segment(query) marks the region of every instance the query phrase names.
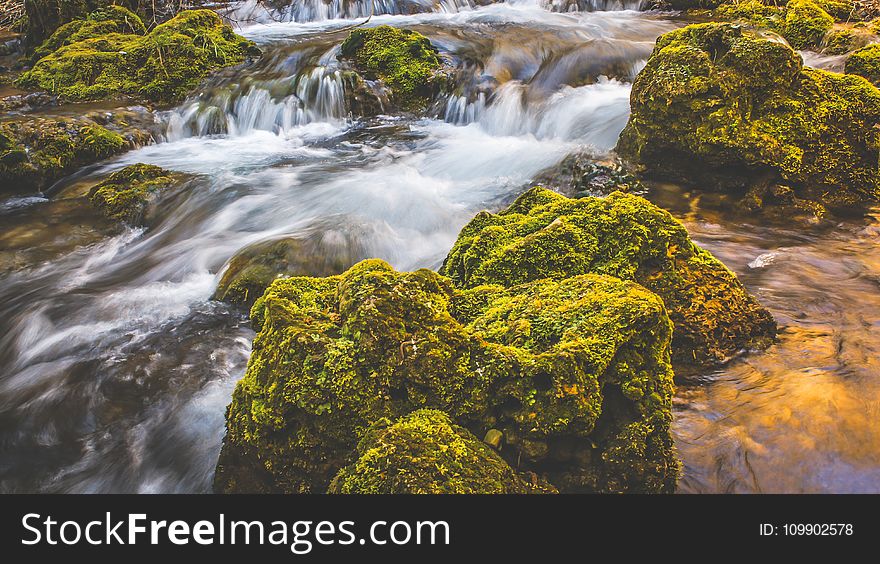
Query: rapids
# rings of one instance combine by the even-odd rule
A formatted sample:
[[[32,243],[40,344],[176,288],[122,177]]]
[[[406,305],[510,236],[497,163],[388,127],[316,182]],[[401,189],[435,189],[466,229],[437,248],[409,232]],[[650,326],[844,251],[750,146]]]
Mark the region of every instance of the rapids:
[[[612,149],[628,117],[630,84],[661,34],[683,24],[673,14],[635,11],[641,3],[617,0],[517,0],[480,7],[470,0],[379,0],[375,2],[310,0],[270,10],[255,2],[239,2],[229,14],[265,53],[254,66],[220,72],[199,95],[156,117],[163,125],[159,142],[78,172],[44,194],[0,201],[0,470],[0,492],[209,492],[224,429],[224,410],[236,381],[244,374],[253,333],[241,313],[210,299],[229,257],[248,244],[288,235],[333,242],[355,256],[383,258],[399,269],[437,268],[463,225],[480,209],[498,209],[521,193],[538,174],[576,150],[602,156]],[[880,222],[841,225],[835,232],[797,230],[774,224],[757,224],[701,205],[699,196],[660,186],[655,200],[684,220],[695,238],[732,268],[785,327],[778,345],[680,383],[676,405],[675,438],[686,468],[679,491],[877,491],[880,480],[880,434],[873,423],[880,412],[877,354],[880,350],[880,256],[875,248]],[[385,24],[415,29],[429,37],[458,71],[463,91],[436,102],[430,118],[350,119],[335,55],[350,26],[371,16],[368,26]],[[91,211],[76,202],[84,188],[106,174],[141,161],[192,175],[147,228],[107,233]]]

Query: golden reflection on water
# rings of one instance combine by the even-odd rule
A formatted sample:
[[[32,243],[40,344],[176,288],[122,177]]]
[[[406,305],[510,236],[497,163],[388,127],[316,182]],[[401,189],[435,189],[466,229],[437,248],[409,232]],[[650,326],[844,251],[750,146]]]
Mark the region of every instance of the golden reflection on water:
[[[876,214],[865,224],[842,223],[830,229],[766,228],[729,221],[711,212],[680,210],[693,237],[725,261],[780,322],[779,342],[763,353],[752,353],[711,374],[702,375],[699,382],[680,382],[676,399],[674,434],[686,470],[679,484],[679,492],[880,492],[880,263],[880,223]]]

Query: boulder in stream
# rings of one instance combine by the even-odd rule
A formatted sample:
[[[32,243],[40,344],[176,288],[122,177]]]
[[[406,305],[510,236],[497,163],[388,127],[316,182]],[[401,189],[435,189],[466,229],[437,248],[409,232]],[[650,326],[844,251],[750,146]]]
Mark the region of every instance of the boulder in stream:
[[[328,238],[317,233],[300,237],[290,237],[256,243],[241,250],[230,259],[214,295],[214,299],[241,306],[249,310],[254,303],[274,280],[281,277],[300,276],[329,276],[341,273],[356,262],[358,253],[354,241],[346,237]]]
[[[355,70],[369,81],[380,81],[390,92],[391,102],[403,110],[422,110],[429,104],[434,94],[447,83],[448,77],[443,71],[443,66],[437,50],[426,37],[415,31],[399,29],[385,25],[374,28],[355,29],[341,46],[340,58],[352,64]]]
[[[533,472],[563,492],[672,492],[679,471],[670,433],[673,376],[668,357],[672,326],[661,299],[637,284],[590,273],[557,281],[546,279],[516,286],[484,285],[465,290],[456,289],[450,279],[428,270],[397,272],[382,260],[362,261],[341,275],[323,278],[298,277],[276,280],[254,306],[251,319],[257,333],[246,375],[238,384],[227,412],[227,431],[215,478],[216,492],[324,492],[341,469],[353,464],[357,475],[357,446],[375,423],[399,418],[424,407],[442,410],[458,425],[481,437],[492,429],[503,434],[499,455],[522,472]],[[337,480],[338,489],[350,480]]]
[[[772,341],[776,330],[774,319],[746,290],[733,273],[707,251],[692,242],[684,226],[666,211],[637,196],[616,192],[604,198],[571,199],[537,186],[521,196],[507,209],[497,214],[481,212],[463,229],[439,272],[450,277],[459,287],[472,288],[487,284],[499,284],[510,287],[540,279],[560,280],[588,273],[603,274],[637,282],[663,299],[675,327],[672,348],[673,360],[683,365],[705,366],[724,361],[742,349],[767,347]]]
[[[150,203],[181,180],[181,175],[170,172],[157,166],[140,163],[128,166],[112,174],[105,180],[91,189],[88,194],[89,201],[109,219],[134,225],[140,225]]]
[[[876,85],[880,85],[880,44],[875,43],[858,50],[853,53],[847,58],[845,66],[845,73],[856,75],[863,77]]]
[[[0,193],[23,193],[42,190],[49,187],[53,182],[81,167],[122,152],[130,146],[123,136],[100,125],[91,120],[59,117],[32,117],[0,122]]]
[[[649,60],[634,82],[631,97],[631,115],[616,147],[619,154],[644,170],[645,174],[746,195],[751,207],[758,208],[772,201],[778,185],[789,189],[797,200],[810,202],[820,215],[827,208],[843,210],[859,209],[879,199],[878,162],[880,150],[880,91],[861,77],[842,75],[804,67],[800,55],[786,45],[733,24],[696,24],[660,36]]]

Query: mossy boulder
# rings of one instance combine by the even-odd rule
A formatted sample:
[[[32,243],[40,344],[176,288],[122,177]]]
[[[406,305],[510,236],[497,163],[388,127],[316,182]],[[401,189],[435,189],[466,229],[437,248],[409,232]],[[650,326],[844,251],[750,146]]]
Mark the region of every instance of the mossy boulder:
[[[766,3],[759,0],[748,0],[748,1],[719,5],[714,12],[715,17],[724,20],[746,22],[754,26],[775,31],[784,37],[794,49],[816,48],[820,45],[826,33],[830,31],[834,24],[834,19],[817,4],[811,0],[791,0],[784,6],[779,6],[774,3]]]
[[[741,349],[767,346],[775,334],[775,324],[770,314],[751,297],[732,272],[710,254],[693,243],[684,227],[667,212],[640,197],[616,192],[605,198],[570,199],[537,186],[523,195],[507,209],[497,214],[481,213],[463,229],[440,271],[461,287],[470,288],[486,284],[516,285],[543,278],[558,280],[587,273],[603,274],[637,282],[662,298],[675,327],[672,349],[673,359],[684,364],[708,365],[725,360]]]
[[[390,90],[392,103],[404,109],[409,110],[425,109],[438,89],[445,83],[446,77],[442,71],[442,64],[437,50],[426,37],[415,31],[399,29],[385,25],[374,28],[353,30],[341,47],[340,58],[350,63],[366,80],[379,81]]]
[[[877,200],[880,195],[878,184],[878,157],[880,153],[880,138],[875,124],[880,123],[880,91],[861,78],[805,68],[799,55],[787,46],[734,25],[713,23],[693,25],[660,36],[647,64],[634,81],[631,97],[631,116],[617,144],[617,153],[650,175],[743,193],[755,187],[780,184],[790,187],[799,199],[815,202],[820,207],[852,209]]]
[[[83,19],[75,19],[63,25],[54,32],[47,40],[34,50],[31,59],[37,61],[64,46],[74,43],[108,34],[131,34],[142,35],[146,34],[146,29],[141,19],[136,15],[124,7],[112,5],[93,12]]]
[[[64,118],[38,118],[32,117],[27,120],[0,122],[0,193],[22,193],[42,190],[49,187],[55,181],[79,168],[124,151],[130,146],[123,136],[87,120]]]
[[[861,48],[872,42],[873,36],[866,31],[856,28],[839,28],[833,30],[826,35],[822,42],[821,49],[822,53],[830,55],[841,55]]]
[[[790,0],[786,6],[783,30],[783,35],[794,49],[803,49],[819,45],[826,33],[832,29],[835,19],[811,0]]]
[[[814,0],[815,4],[831,16],[834,20],[839,22],[858,21],[861,17],[856,13],[855,4],[852,0]]]
[[[482,442],[469,431],[453,422],[449,415],[441,411],[425,409],[404,416],[392,423],[386,419],[372,426],[357,446],[357,461],[341,470],[330,484],[329,493],[350,494],[518,494],[531,493],[537,489],[520,476],[490,447]]]
[[[230,259],[214,295],[214,299],[241,306],[249,310],[254,303],[274,280],[280,277],[299,276],[327,276],[340,274],[357,261],[358,252],[354,242],[343,237],[338,243],[328,242],[324,237],[292,237],[256,243],[243,249]]]
[[[561,281],[543,280],[510,288],[488,285],[457,291],[450,280],[431,271],[397,272],[380,259],[360,262],[340,276],[321,278],[298,277],[275,280],[252,309],[252,322],[257,334],[246,374],[237,386],[227,413],[227,431],[215,478],[216,492],[323,492],[340,469],[357,463],[356,445],[372,425],[385,419],[392,420],[424,407],[446,411],[454,422],[481,437],[492,428],[504,437],[499,455],[522,471],[533,472],[563,491],[672,492],[678,472],[670,431],[673,383],[668,351],[672,327],[663,304],[657,296],[634,283],[597,275],[576,276]]]
[[[140,163],[128,166],[112,174],[105,180],[91,189],[88,194],[89,201],[109,219],[134,225],[141,224],[149,205],[153,202],[164,192],[171,188],[181,180],[180,176],[154,165]]]
[[[43,89],[71,100],[93,100],[122,95],[158,102],[170,103],[183,99],[212,70],[241,63],[250,55],[255,53],[253,43],[239,36],[213,12],[208,10],[193,10],[183,12],[144,35],[119,32],[102,32],[92,35],[89,23],[81,24],[75,36],[78,40],[73,42],[67,36],[68,26],[62,27],[43,46],[61,45],[36,62],[31,70],[23,74],[17,83],[22,87]],[[137,17],[131,14],[125,18]]]
[[[845,73],[850,74],[857,75],[865,78],[876,85],[880,85],[880,44],[873,44],[856,51],[847,58],[845,65]]]

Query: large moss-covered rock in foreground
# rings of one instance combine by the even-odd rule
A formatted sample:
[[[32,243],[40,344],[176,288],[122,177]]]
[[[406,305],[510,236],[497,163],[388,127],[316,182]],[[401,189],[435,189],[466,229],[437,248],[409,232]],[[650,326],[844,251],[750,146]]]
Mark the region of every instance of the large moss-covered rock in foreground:
[[[673,359],[681,363],[703,365],[723,361],[741,349],[769,345],[777,329],[771,315],[751,297],[732,272],[710,254],[693,243],[684,227],[668,213],[640,197],[616,192],[605,198],[570,199],[537,186],[523,195],[506,210],[498,214],[480,213],[464,228],[440,271],[461,286],[471,288],[486,284],[516,285],[543,278],[558,280],[587,273],[605,274],[637,282],[661,297],[675,326],[672,348]]]
[[[214,12],[207,10],[184,11],[169,21],[157,26],[147,35],[123,32],[109,32],[88,22],[78,26],[74,35],[68,36],[71,23],[59,29],[44,45],[50,47],[57,44],[58,48],[37,61],[31,70],[23,74],[19,81],[21,87],[43,89],[71,100],[94,100],[116,95],[126,95],[153,101],[170,103],[181,100],[212,70],[243,62],[255,49],[253,43],[239,36]],[[133,28],[144,29],[141,24],[133,24]]]
[[[846,76],[803,67],[800,56],[785,45],[730,24],[698,24],[661,35],[649,60],[634,82],[631,98],[631,116],[616,148],[619,154],[642,167],[648,174],[742,191],[753,190],[752,195],[759,204],[763,189],[782,185],[794,191],[798,198],[831,208],[851,208],[879,200],[878,159],[880,152],[880,91],[860,77]]]
[[[856,51],[847,58],[845,66],[845,72],[863,77],[870,81],[876,85],[880,85],[880,44],[872,44]]]
[[[340,58],[353,64],[354,68],[368,80],[379,80],[390,90],[392,103],[406,110],[416,110],[424,108],[430,101],[436,89],[446,81],[442,73],[442,65],[436,49],[426,37],[415,31],[399,29],[385,25],[374,28],[358,29],[353,31],[341,46]]]
[[[355,462],[358,442],[371,425],[386,418],[392,420],[424,407],[446,411],[455,423],[482,437],[491,429],[504,459],[547,479],[561,491],[611,491],[672,492],[678,471],[669,428],[673,385],[669,356],[671,324],[660,298],[634,283],[597,275],[575,276],[562,281],[543,280],[515,287],[483,286],[457,291],[450,280],[431,271],[397,272],[379,259],[359,263],[340,276],[324,278],[299,277],[276,280],[252,309],[252,322],[257,332],[246,375],[237,386],[227,413],[227,433],[216,473],[215,490],[222,492],[323,492],[340,469]]]
[[[180,176],[156,166],[141,163],[128,166],[112,174],[105,180],[91,189],[88,194],[89,201],[109,219],[134,225],[141,224],[148,205],[181,180]]]
[[[242,306],[248,310],[274,280],[280,277],[299,276],[328,276],[340,274],[355,263],[359,254],[354,241],[343,236],[336,238],[336,242],[328,242],[325,237],[304,236],[299,238],[293,237],[260,242],[244,248],[231,258],[218,285],[214,298],[231,304]]]
[[[436,410],[425,409],[416,411],[399,419],[393,423],[383,420],[371,428],[357,446],[357,461],[340,471],[331,483],[328,493],[355,494],[519,494],[535,492],[537,488],[517,474],[493,449],[481,441],[465,428],[454,424],[446,413]]]
[[[49,187],[55,181],[79,168],[124,151],[130,146],[124,137],[89,120],[65,118],[32,118],[27,120],[0,122],[0,193],[22,193],[42,190]]]

